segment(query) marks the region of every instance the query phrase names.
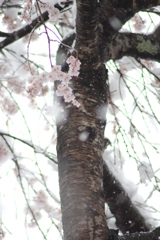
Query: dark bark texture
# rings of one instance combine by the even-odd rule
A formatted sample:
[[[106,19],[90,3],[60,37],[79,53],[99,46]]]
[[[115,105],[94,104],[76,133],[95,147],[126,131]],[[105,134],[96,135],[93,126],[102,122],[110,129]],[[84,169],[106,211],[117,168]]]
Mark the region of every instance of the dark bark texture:
[[[103,62],[112,58],[119,58],[130,50],[132,46],[124,49],[119,47],[117,39],[121,37],[118,31],[122,25],[118,28],[112,27],[112,17],[119,18],[120,22],[124,23],[139,9],[147,8],[157,3],[149,3],[145,1],[130,1],[127,5],[125,0],[121,4],[117,1],[112,2],[100,1],[99,5],[96,1],[83,1],[77,0],[77,10],[76,43],[75,47],[78,52],[78,57],[82,63],[79,78],[72,78],[72,85],[76,98],[81,104],[78,109],[71,105],[67,105],[67,118],[63,120],[63,124],[57,124],[58,141],[57,148],[59,167],[59,173],[60,191],[62,207],[62,218],[65,240],[72,239],[103,239],[107,240],[116,239],[156,239],[159,234],[159,229],[154,230],[153,232],[141,233],[149,231],[149,227],[145,223],[144,219],[139,212],[133,205],[121,185],[110,172],[105,164],[102,174],[103,161],[101,156],[103,149],[104,142],[103,131],[104,133],[105,120],[97,114],[99,106],[105,105],[107,100],[106,94],[107,90],[106,81],[107,77]],[[130,232],[130,235],[119,236],[116,230],[107,229],[104,213],[104,200],[107,202],[116,219],[116,224],[123,233]],[[147,36],[139,35],[138,41],[131,40],[135,36],[128,37],[133,47],[137,48],[137,54],[143,54],[146,52],[145,58],[150,55],[147,44],[146,49],[141,49],[141,44],[143,40],[147,41]],[[59,50],[60,61],[57,63],[61,64],[64,56],[67,52],[66,47],[62,46]],[[83,132],[87,133],[88,137],[86,141],[81,141],[79,137]],[[68,38],[69,43],[73,42],[74,34]],[[64,63],[64,72],[68,69]],[[116,9],[121,6],[120,12]],[[154,51],[154,56],[158,53]],[[111,44],[113,46],[110,51]],[[104,183],[104,190],[102,186]]]
[[[58,137],[57,152],[58,156],[59,174],[60,189],[62,213],[62,218],[65,240],[76,239],[105,239],[107,228],[104,211],[103,184],[103,160],[101,154],[103,149],[103,145],[105,121],[101,116],[98,116],[98,108],[101,106],[106,104],[106,73],[104,65],[99,61],[98,32],[97,24],[98,20],[97,5],[97,1],[89,1],[77,1],[77,27],[76,50],[78,50],[78,56],[81,62],[81,69],[79,77],[72,80],[72,84],[76,98],[82,105],[78,108],[71,105],[67,105],[68,115],[63,125],[58,125],[57,129]],[[87,141],[80,141],[80,134],[87,134]]]
[[[40,16],[39,16],[32,21],[31,24],[26,25],[22,28],[18,30],[11,33],[8,33],[0,32],[0,37],[7,37],[2,41],[0,43],[0,50],[1,50],[7,46],[22,38],[28,34],[32,32],[32,30],[36,29],[45,22],[49,19],[48,12],[46,11]],[[70,3],[70,1],[67,5],[67,2],[63,7],[59,6],[61,5],[55,4],[55,7],[59,9],[59,11],[61,11],[68,7]]]
[[[82,63],[79,77],[72,79],[72,87],[76,98],[81,104],[79,108],[69,104],[64,104],[63,99],[57,98],[64,108],[64,115],[61,114],[61,122],[57,121],[57,130],[58,140],[57,147],[60,190],[64,236],[65,240],[127,240],[135,239],[138,240],[157,240],[160,235],[160,228],[157,228],[151,232],[147,232],[149,229],[139,211],[135,208],[121,185],[117,180],[110,172],[106,164],[103,164],[102,154],[104,145],[105,111],[103,116],[99,113],[102,106],[106,106],[107,100],[107,87],[106,83],[107,77],[106,71],[104,63],[111,59],[115,60],[125,56],[148,59],[160,61],[160,43],[159,45],[160,32],[159,28],[153,33],[148,35],[125,33],[119,33],[120,27],[138,11],[147,9],[160,4],[160,0],[112,0],[77,0],[76,41],[75,47],[78,52],[78,57]],[[0,32],[0,37],[7,37],[0,44],[0,50],[4,49],[5,47],[30,33],[32,30],[48,20],[48,14],[46,11],[42,16],[37,18],[30,24],[19,30],[12,33],[8,33]],[[130,234],[118,235],[118,231],[107,228],[104,210],[104,204],[105,200],[116,219],[116,224],[122,233],[130,232]],[[57,64],[62,65],[63,71],[67,71],[68,67],[65,62],[68,51],[67,46],[61,45],[57,54]],[[74,33],[64,40],[64,44],[71,45],[76,35]],[[63,8],[56,4],[60,11],[66,8],[71,2],[70,0]],[[81,134],[87,135],[86,142],[80,139]]]
[[[115,216],[116,220],[117,227],[119,228],[122,233],[130,232],[131,233],[135,232],[148,231],[150,230],[149,226],[147,226],[143,217],[139,212],[135,206],[131,203],[130,199],[125,191],[122,186],[109,170],[107,165],[104,161],[103,164],[103,185],[104,197],[105,201],[108,205],[113,215]],[[62,65],[63,72],[68,70],[68,66],[66,63],[67,56],[68,50],[66,47],[68,44],[70,47],[75,39],[76,35],[75,33],[72,34],[67,36],[59,47],[57,54],[57,65]],[[123,197],[123,201],[117,201],[120,195]],[[125,205],[125,208],[122,207]],[[130,214],[127,213],[129,212]]]
[[[123,236],[119,236],[118,239],[121,240],[158,240],[160,236],[160,227],[155,229],[151,232],[145,233],[140,233],[142,232],[139,233],[127,234]]]
[[[115,38],[121,28],[130,18],[134,16],[135,13],[142,10],[147,9],[160,4],[160,0],[154,0],[150,1],[146,0],[132,0],[128,1],[124,0],[121,1],[117,0],[114,1],[100,0],[100,21],[99,23],[103,37],[100,46],[100,51],[101,59],[105,61],[106,59],[106,46],[110,45],[111,43]]]
[[[103,166],[103,183],[105,200],[108,205],[110,209],[110,210],[116,219],[116,223],[117,227],[121,230],[122,233],[131,232],[129,233],[142,232],[149,231],[150,229],[145,222],[145,220],[141,215],[138,210],[133,204],[125,191],[120,183],[113,175],[110,171],[106,163],[104,161]]]
[[[124,56],[128,56],[136,58],[140,58],[148,60],[160,61],[160,41],[159,43],[160,35],[160,28],[158,27],[155,32],[149,35],[138,34],[128,33],[118,33],[112,42],[111,42],[105,47],[106,51],[105,58],[104,56],[105,61],[107,61],[111,59],[116,60],[120,59]]]

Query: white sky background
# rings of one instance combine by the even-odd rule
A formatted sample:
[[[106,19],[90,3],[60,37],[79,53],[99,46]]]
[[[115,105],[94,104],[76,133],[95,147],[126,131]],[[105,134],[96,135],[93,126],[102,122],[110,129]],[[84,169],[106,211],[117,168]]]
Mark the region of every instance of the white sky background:
[[[139,209],[153,227],[160,225],[160,194],[155,188],[160,186],[155,182],[154,173],[160,180],[160,172],[159,174],[160,163],[159,154],[150,145],[143,141],[144,149],[138,138],[132,128],[133,139],[130,134],[130,124],[119,110],[116,115],[120,124],[129,137],[122,138],[121,133],[115,134],[118,129],[109,104],[108,108],[106,134],[113,144],[105,151],[104,156],[110,168],[116,176],[121,182],[134,203],[140,207]],[[61,239],[59,231],[57,230],[52,221],[57,225],[61,232],[59,192],[57,166],[46,158],[41,154],[34,154],[32,148],[10,138],[6,138],[8,142],[13,149],[21,169],[21,173],[22,181],[28,201],[31,206],[38,221],[39,226],[47,236],[47,240],[53,239]],[[30,99],[26,91],[19,95],[13,92],[13,96],[16,100],[20,109],[14,116],[4,112],[3,107],[0,111],[0,130],[27,141],[46,150],[56,159],[56,148],[55,144],[56,140],[56,134],[54,118],[46,114],[47,106],[52,106],[53,100],[53,93],[52,86],[49,85],[50,89],[49,93],[43,97],[38,97],[34,100]],[[44,239],[41,233],[36,226],[32,216],[28,213],[25,199],[20,187],[20,183],[17,179],[17,171],[14,163],[11,159],[11,155],[8,150],[6,158],[0,159],[1,163],[0,172],[0,207],[1,229],[6,233],[4,240],[17,239]],[[134,104],[133,99],[125,89],[122,79],[120,81],[121,84],[119,88],[119,74],[117,73],[115,64],[112,61],[106,64],[109,69],[110,89],[114,103],[118,106],[123,113],[127,113],[131,118]],[[24,60],[19,56],[22,54],[26,55],[27,43],[22,45],[22,39],[7,47],[17,52],[18,59],[5,51],[9,65],[11,69],[9,74],[5,76],[1,75],[1,81],[6,86],[6,79],[10,76],[19,76],[23,80],[27,80],[29,74],[22,64]],[[150,111],[142,95],[139,96],[139,92],[135,84],[136,80],[143,87],[142,70],[135,67],[135,61],[132,59],[124,58],[116,63],[124,74],[127,84],[134,89],[134,93],[137,98],[145,106],[145,110]],[[135,125],[145,136],[147,141],[153,142],[160,152],[160,141],[159,137],[160,127],[152,118],[146,117],[147,127],[141,115],[136,109],[132,119]],[[46,72],[50,72],[47,41],[45,34],[43,34],[35,41],[31,42],[29,47],[30,51],[29,59],[42,67]],[[144,25],[140,26],[143,31],[148,33],[154,30],[154,25],[159,24],[159,17],[144,15],[146,21]],[[160,121],[159,103],[154,95],[150,94],[150,102],[154,108],[156,116]],[[149,88],[156,94],[156,90],[150,85],[156,80],[145,70],[144,75]],[[58,45],[55,41],[52,48],[52,58],[54,64],[55,62],[55,56]],[[125,30],[130,28],[134,31],[139,31],[134,28],[133,22],[124,26]],[[124,138],[128,145],[129,151],[135,158],[129,158],[126,147],[124,143]],[[140,168],[141,176],[141,180],[139,170],[141,160],[145,165],[144,170]],[[114,227],[114,221],[113,217],[109,222],[109,227]],[[149,68],[153,71],[160,66],[155,64]],[[6,32],[7,27],[3,24],[0,30]],[[1,54],[0,61],[2,67],[4,58]],[[46,193],[44,182],[46,183],[49,193]],[[150,207],[143,208],[138,204],[143,204]],[[0,146],[5,145],[4,141],[0,140]],[[56,30],[51,23],[49,26],[56,32]],[[123,101],[122,102],[120,89],[121,88]],[[148,176],[144,175],[146,169]],[[69,21],[73,22],[69,15]],[[135,147],[129,146],[129,142]],[[147,159],[145,150],[149,156]],[[109,217],[110,212],[106,208]],[[1,92],[2,98],[5,94]],[[1,107],[4,103],[0,101]],[[117,135],[117,142],[114,140]],[[38,73],[42,73],[41,68]],[[134,150],[136,151],[137,155],[135,155]],[[14,69],[15,73],[11,70]]]

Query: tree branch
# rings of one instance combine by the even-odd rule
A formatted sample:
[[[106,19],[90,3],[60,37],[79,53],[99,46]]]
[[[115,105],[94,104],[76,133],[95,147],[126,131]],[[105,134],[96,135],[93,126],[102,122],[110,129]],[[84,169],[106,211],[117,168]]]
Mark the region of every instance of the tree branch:
[[[72,45],[74,40],[75,40],[76,34],[74,31],[73,33],[66,36],[67,37],[63,39],[63,40],[59,46],[58,50],[57,51],[56,63],[57,65],[61,65],[63,69],[64,68],[67,67],[68,69],[68,64],[66,64],[67,56],[69,50]]]
[[[100,51],[102,62],[104,58],[105,60],[104,52],[106,52],[106,46],[112,42],[112,41],[118,33],[118,32],[125,23],[134,16],[135,13],[142,10],[147,9],[160,4],[160,0],[150,0],[152,1],[146,0],[135,0],[127,1],[129,0],[119,1],[113,1],[101,0],[100,3],[100,25],[99,23],[100,34],[102,34],[102,40],[100,43]]]
[[[41,147],[33,145],[33,144],[26,140],[24,140],[9,134],[8,133],[0,132],[0,136],[4,137],[5,136],[13,139],[23,143],[24,144],[32,148],[33,148],[34,152],[37,153],[44,155],[46,157],[52,161],[57,164],[57,162],[54,158],[50,153],[43,151],[45,150],[41,148]]]
[[[156,6],[160,4],[160,0],[150,0],[152,1],[146,0],[133,0],[129,1],[127,0],[121,1],[101,0],[100,3],[101,17],[101,21],[105,27],[105,32],[111,31],[111,29],[114,30],[120,30],[121,26],[132,17],[135,13],[140,11],[143,10],[148,9],[154,6]],[[117,18],[118,21],[119,19],[119,24],[115,25],[114,24]],[[114,20],[113,22],[111,21]],[[106,28],[107,26],[107,30]]]
[[[22,28],[18,30],[13,32],[14,33],[9,33],[8,36],[7,35],[7,34],[0,32],[0,37],[7,37],[7,38],[0,42],[0,51],[5,47],[20,39],[30,33],[34,28],[38,28],[39,26],[43,24],[42,17],[45,23],[49,18],[48,11],[45,12],[41,15],[43,16],[40,16],[33,20],[31,24],[29,24]],[[59,9],[59,11],[61,11],[68,7],[71,3],[72,5],[72,1],[71,1],[64,3],[64,7],[59,6],[61,5],[55,4],[55,7]]]
[[[76,38],[76,45],[75,47],[78,52],[78,54],[79,58],[82,63],[84,68],[87,69],[91,68],[91,64],[94,69],[96,69],[101,65],[99,55],[99,49],[98,28],[98,21],[99,13],[97,3],[97,1],[93,1],[92,5],[88,4],[88,1],[83,2],[77,1],[77,10],[76,33],[77,33]],[[88,58],[90,59],[88,62]]]
[[[151,60],[160,61],[160,41],[159,43],[160,35],[160,27],[158,27],[155,32],[149,35],[140,34],[128,33],[118,33],[118,34],[112,42],[108,45],[106,43],[106,51],[104,57],[104,61],[107,61],[111,59],[116,60],[120,59],[124,56],[128,56],[136,58],[141,58]]]
[[[32,23],[27,25],[19,30],[18,31],[14,31],[14,32],[10,34],[10,37],[8,37],[1,42],[0,43],[0,50],[1,50],[5,47],[18,40],[30,33],[34,28],[40,26],[42,23],[41,16],[38,17],[32,21]],[[42,14],[44,21],[46,21],[50,18],[48,18],[48,13],[47,11]]]
[[[127,234],[122,236],[120,236],[119,235],[118,240],[158,240],[160,236],[160,227],[156,228],[151,232],[143,233],[142,232],[140,233]]]
[[[103,169],[104,175],[103,173],[103,177],[105,196],[105,200],[111,209],[112,213],[114,214],[117,219],[117,227],[124,233],[128,231],[131,232],[149,231],[150,230],[148,226],[145,223],[143,218],[135,207],[129,207],[131,206],[131,202],[129,198],[122,187],[119,183],[113,176],[110,172],[106,164],[104,163]],[[62,42],[64,45],[61,44],[57,52],[57,60],[56,60],[58,65],[62,65],[63,70],[65,71],[68,66],[65,62],[67,57],[67,54],[68,50],[65,45],[67,45],[71,46],[75,38],[76,33],[73,33],[65,38]],[[133,218],[131,224],[128,223],[126,226],[126,224],[130,219],[125,212],[123,217],[125,217],[123,221],[121,221],[123,209],[122,207],[122,203],[117,201],[115,206],[115,202],[113,201],[109,201],[109,199],[112,199],[112,192],[115,190],[108,191],[108,186],[110,186],[110,188],[115,187],[116,189],[114,197],[118,195],[119,193],[123,192],[122,196],[124,197],[124,201],[128,203],[125,209],[125,210],[129,211],[129,209],[131,209]],[[118,211],[117,213],[117,208],[121,210],[121,215]],[[111,206],[110,202],[113,204],[111,208]],[[113,184],[114,179],[115,183]]]
[[[138,210],[133,204],[125,191],[122,186],[119,182],[113,175],[110,171],[106,163],[104,161],[103,166],[103,180],[104,194],[105,200],[108,205],[110,209],[110,210],[116,219],[116,224],[122,233],[130,232],[131,233],[138,232],[142,232],[149,231],[150,229],[148,225],[145,222],[144,218],[143,218]]]

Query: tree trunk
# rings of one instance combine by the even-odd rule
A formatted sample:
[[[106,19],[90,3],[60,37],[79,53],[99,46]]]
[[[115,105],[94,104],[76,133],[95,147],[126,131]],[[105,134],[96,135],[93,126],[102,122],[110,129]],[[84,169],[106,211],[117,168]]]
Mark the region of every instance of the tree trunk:
[[[123,237],[118,235],[117,231],[108,229],[106,222],[104,211],[103,182],[103,166],[102,153],[104,145],[105,109],[107,100],[106,71],[102,61],[106,52],[102,47],[104,44],[103,38],[105,33],[101,27],[99,16],[100,6],[97,6],[97,0],[77,0],[77,20],[76,29],[77,31],[75,48],[78,52],[78,57],[81,62],[80,76],[72,78],[72,87],[77,100],[81,105],[77,108],[71,104],[65,104],[61,98],[61,103],[64,107],[64,111],[63,121],[57,123],[57,148],[59,175],[60,192],[62,215],[62,220],[65,240],[78,240],[83,239],[87,240],[94,239],[92,240],[143,239],[149,237],[153,239],[158,236],[158,232],[124,235]],[[107,188],[109,183],[107,179],[105,189],[110,194]],[[139,224],[144,221],[139,214],[140,218]],[[124,228],[125,218],[121,226]],[[74,36],[68,41],[72,41]],[[107,36],[109,41],[111,36]],[[139,228],[143,227],[142,223]],[[67,69],[65,65],[64,71]],[[125,227],[124,232],[127,231]]]
[[[107,229],[104,211],[103,184],[103,164],[102,155],[105,123],[104,118],[99,112],[102,106],[106,104],[106,73],[104,65],[99,60],[98,37],[97,18],[98,20],[97,9],[97,1],[86,0],[88,1],[77,1],[77,31],[76,48],[78,51],[78,57],[81,62],[81,68],[79,77],[72,79],[73,88],[76,98],[81,104],[79,108],[75,107],[70,104],[66,104],[67,112],[67,116],[62,125],[57,123],[57,131],[58,137],[57,148],[59,171],[59,176],[62,216],[62,220],[65,240],[92,239],[105,239]]]

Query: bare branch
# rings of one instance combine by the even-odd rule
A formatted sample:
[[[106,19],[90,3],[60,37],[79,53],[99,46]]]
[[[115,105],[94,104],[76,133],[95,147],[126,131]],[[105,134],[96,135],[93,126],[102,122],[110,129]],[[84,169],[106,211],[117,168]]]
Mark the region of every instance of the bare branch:
[[[121,28],[127,21],[133,17],[135,13],[145,9],[147,9],[160,4],[160,0],[154,0],[150,1],[140,0],[142,1],[137,0],[127,1],[128,0],[122,1],[111,1],[101,0],[100,3],[99,12],[100,10],[100,15],[99,34],[102,35],[102,39],[100,43],[100,51],[102,62],[105,57],[104,55],[106,51],[106,46],[108,46],[115,38]],[[110,36],[109,38],[107,37]]]
[[[102,24],[105,28],[105,32],[107,33],[109,29],[109,32],[114,31],[120,30],[121,26],[131,18],[135,13],[140,11],[143,10],[148,9],[154,6],[156,6],[160,4],[160,0],[144,1],[146,0],[137,0],[127,1],[129,0],[121,1],[113,1],[101,0],[100,3],[100,11],[102,12],[101,17],[101,22]],[[117,24],[116,26],[112,23],[116,20],[117,20]],[[118,23],[119,20],[119,25]]]
[[[38,17],[32,21],[32,23],[27,25],[27,26],[24,27],[17,31],[15,31],[9,35],[11,36],[9,37],[8,37],[1,42],[0,43],[0,50],[1,50],[5,47],[18,40],[30,33],[35,27],[36,25],[37,27],[41,25],[42,23],[41,17],[40,16]],[[43,16],[44,21],[46,21],[50,18],[48,18],[48,13],[47,11],[42,14]]]
[[[157,28],[155,32],[149,35],[140,34],[128,33],[118,33],[114,40],[107,46],[106,47],[106,52],[104,61],[107,61],[111,59],[116,60],[120,59],[124,56],[130,56],[136,58],[141,58],[151,60],[160,61],[160,45],[159,41],[160,35],[160,27],[158,28]]]
[[[43,19],[45,23],[49,18],[48,13],[48,11],[46,11],[40,16],[33,20],[31,24],[29,24],[18,30],[13,32],[13,33],[8,34],[8,36],[6,35],[7,38],[0,42],[0,50],[1,50],[5,47],[20,39],[30,33],[34,28],[38,28],[39,26],[43,24],[42,18]],[[72,5],[72,1],[68,1],[70,2],[64,3],[63,9],[60,5],[56,4],[55,3],[55,7],[59,9],[61,11],[68,7],[71,3]],[[4,36],[2,37],[6,37],[4,35],[5,33],[0,32],[0,38],[2,34]]]
[[[159,228],[155,228],[152,232],[143,233],[139,233],[127,234],[123,236],[119,236],[118,239],[121,240],[158,240],[160,235],[160,227],[157,227]]]
[[[104,161],[103,166],[103,180],[104,192],[105,200],[108,205],[110,209],[110,210],[116,219],[116,223],[117,227],[121,230],[122,233],[130,232],[131,233],[138,232],[142,232],[149,231],[150,229],[148,225],[146,224],[144,219],[141,215],[137,208],[134,206],[129,197],[118,180],[116,179],[110,171],[106,163]]]
[[[43,155],[52,161],[57,164],[57,161],[53,158],[56,158],[52,156],[53,154],[52,155],[49,153],[44,151],[44,149],[43,149],[38,146],[33,145],[32,143],[26,140],[21,139],[15,136],[8,134],[9,133],[0,132],[0,136],[5,137],[3,136],[9,137],[15,140],[17,140],[32,148],[33,148],[33,149],[35,153],[39,153]]]

